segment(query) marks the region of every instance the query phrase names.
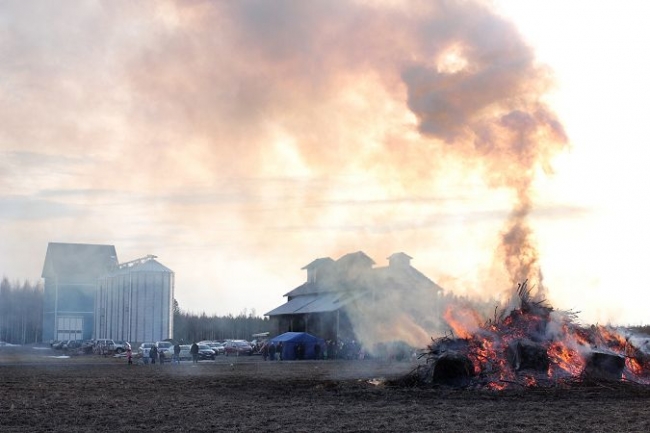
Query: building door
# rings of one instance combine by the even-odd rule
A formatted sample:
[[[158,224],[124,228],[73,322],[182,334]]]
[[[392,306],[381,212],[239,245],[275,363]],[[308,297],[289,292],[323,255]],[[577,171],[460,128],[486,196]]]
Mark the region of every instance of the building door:
[[[78,316],[62,316],[57,318],[56,339],[60,341],[75,340],[83,340],[83,318]]]

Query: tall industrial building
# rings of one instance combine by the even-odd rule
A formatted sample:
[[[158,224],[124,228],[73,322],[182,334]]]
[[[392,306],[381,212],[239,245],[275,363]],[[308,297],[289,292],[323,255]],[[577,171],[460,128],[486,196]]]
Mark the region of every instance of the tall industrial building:
[[[117,265],[117,257],[115,247],[111,245],[102,245],[52,242],[48,244],[42,275],[44,282],[43,325],[43,340],[84,340],[93,338],[95,302],[98,278],[107,273]]]
[[[133,342],[156,341],[173,337],[174,272],[157,261],[152,254],[143,258],[117,265],[115,269],[99,278],[97,286],[95,308],[95,338],[108,338]]]
[[[44,282],[43,325],[43,340],[84,340],[106,338],[134,342],[157,341],[173,337],[174,272],[157,261],[153,255],[125,263],[119,264],[114,246],[89,244],[50,242],[47,249],[42,275]]]

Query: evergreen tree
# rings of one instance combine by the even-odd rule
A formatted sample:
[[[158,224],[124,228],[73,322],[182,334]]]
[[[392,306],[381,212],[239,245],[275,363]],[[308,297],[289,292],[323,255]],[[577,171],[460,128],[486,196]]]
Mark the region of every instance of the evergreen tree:
[[[6,276],[0,283],[0,341],[16,344],[26,344],[39,342],[42,338],[42,314],[43,288],[41,284],[32,285],[29,281],[25,281],[22,285],[18,282],[11,284]]]
[[[174,299],[174,339],[178,341],[182,340],[187,343],[188,342],[206,340],[215,340],[238,339],[250,340],[252,335],[256,333],[267,332],[270,330],[270,322],[268,318],[259,317],[255,316],[255,309],[248,313],[246,309],[236,316],[231,315],[223,316],[200,314],[196,314],[185,312],[179,307],[178,302]]]

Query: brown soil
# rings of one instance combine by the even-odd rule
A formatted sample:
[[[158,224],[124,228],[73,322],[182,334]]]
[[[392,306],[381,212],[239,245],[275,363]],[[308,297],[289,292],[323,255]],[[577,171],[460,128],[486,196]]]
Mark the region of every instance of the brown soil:
[[[264,362],[258,357],[220,358],[193,365],[188,362],[177,365],[127,365],[124,359],[83,356],[66,359],[50,358],[58,353],[30,348],[2,348],[0,352],[0,432],[50,431],[80,432],[93,431],[273,431],[296,432],[335,431],[374,431],[429,432],[435,431],[520,432],[574,431],[593,432],[650,431],[650,388],[632,384],[614,383],[582,384],[566,388],[514,390],[499,393],[438,387],[416,388],[389,385],[384,379],[400,378],[413,369],[414,364],[403,362],[369,361],[326,361]]]

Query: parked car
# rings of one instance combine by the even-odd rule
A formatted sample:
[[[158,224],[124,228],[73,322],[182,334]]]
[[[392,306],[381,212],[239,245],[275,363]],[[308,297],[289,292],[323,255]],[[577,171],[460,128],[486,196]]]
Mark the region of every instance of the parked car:
[[[223,355],[225,351],[223,343],[215,342],[210,342],[205,344],[215,351],[215,355]]]
[[[216,358],[216,354],[214,350],[209,346],[205,344],[198,344],[199,351],[198,354],[198,359],[201,360],[213,360]]]
[[[95,342],[95,346],[94,351],[98,354],[104,354],[113,353],[115,350],[115,342],[111,339],[97,339]]]
[[[77,350],[81,347],[83,341],[79,340],[70,340],[64,344],[62,349],[66,352],[73,352]]]
[[[181,360],[191,360],[191,355],[190,351],[191,349],[191,345],[187,345],[183,344],[185,345],[180,345],[181,350],[179,355]]]
[[[65,343],[67,343],[67,340],[59,341],[61,340],[56,340],[51,344],[51,348],[57,350],[62,350]]]
[[[224,355],[228,356],[252,355],[253,350],[249,342],[242,340],[230,340],[225,342],[224,347]]]
[[[81,353],[88,354],[92,354],[95,346],[95,341],[93,340],[86,340],[82,341],[81,346],[79,350]]]
[[[127,344],[129,344],[125,341],[115,341],[114,344],[114,351],[119,354],[125,352],[127,348]]]
[[[146,342],[144,343],[143,343],[139,346],[138,351],[139,356],[140,356],[147,359],[149,358],[149,353],[152,346],[155,346],[155,343],[151,342]]]
[[[224,350],[223,343],[217,341],[207,340],[202,340],[204,341],[199,341],[197,344],[201,345],[202,344],[209,346],[210,348],[214,350],[216,355],[222,355],[224,354]]]
[[[158,341],[156,343],[161,361],[164,360],[164,362],[171,362],[174,354],[173,343],[166,341]],[[163,356],[160,355],[165,355]]]

